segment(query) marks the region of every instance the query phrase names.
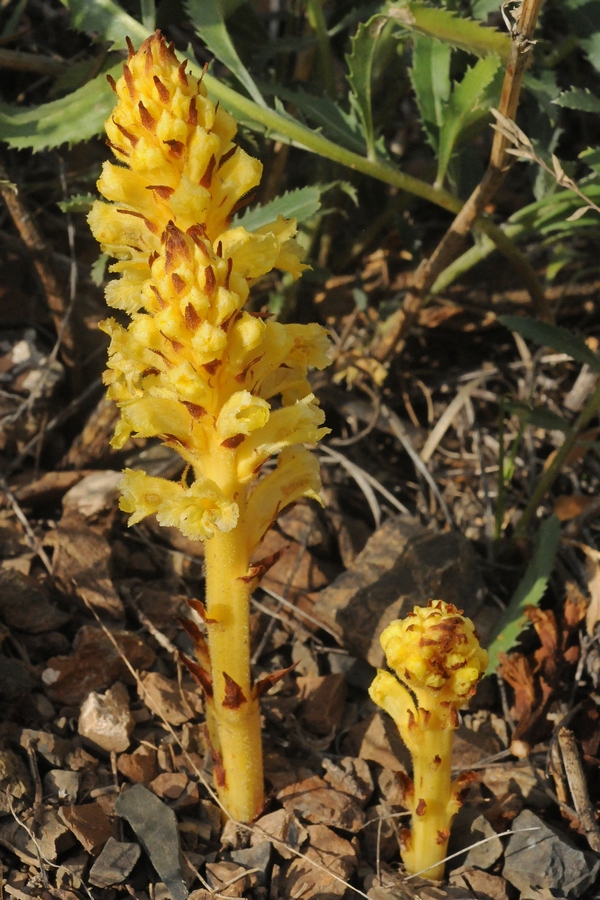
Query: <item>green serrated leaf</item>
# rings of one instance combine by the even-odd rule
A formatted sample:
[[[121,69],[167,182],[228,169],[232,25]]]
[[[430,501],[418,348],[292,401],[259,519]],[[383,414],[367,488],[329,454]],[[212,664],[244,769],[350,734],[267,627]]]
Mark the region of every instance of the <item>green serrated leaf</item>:
[[[526,606],[538,606],[545,592],[553,567],[560,539],[560,524],[558,518],[553,515],[542,524],[538,533],[534,552],[525,573],[495,631],[493,639],[488,649],[489,662],[486,674],[492,674],[497,668],[500,654],[509,652],[515,645],[527,622],[524,610]]]
[[[425,36],[416,35],[413,42],[413,58],[410,76],[420,114],[421,120],[429,142],[436,152],[438,148],[440,132],[444,117],[444,108],[450,96],[451,89],[450,72],[451,50],[450,46]]]
[[[290,191],[276,198],[263,206],[257,206],[246,211],[244,215],[234,218],[233,226],[242,226],[249,231],[253,231],[276,220],[280,214],[285,218],[295,218],[298,222],[302,222],[310,218],[317,213],[321,205],[321,196],[329,186],[320,186],[316,185]]]
[[[148,37],[148,31],[143,24],[125,12],[120,5],[112,0],[60,0],[71,13],[73,27],[80,31],[93,33],[101,40],[112,42],[116,50],[126,47],[125,37],[128,36],[136,46]]]
[[[86,194],[82,194],[74,195],[65,200],[57,202],[58,207],[65,213],[88,213],[93,203],[97,198],[96,196],[90,193]]]
[[[596,175],[600,175],[600,149],[588,147],[579,154],[579,157]]]
[[[570,424],[560,416],[547,408],[541,406],[531,407],[524,403],[516,401],[512,402],[508,401],[506,405],[507,410],[517,416],[523,424],[530,425],[552,431],[568,432],[570,429]]]
[[[105,253],[101,253],[98,258],[91,267],[90,273],[92,281],[96,286],[100,287],[104,280],[106,273],[107,266],[109,262],[109,256]]]
[[[588,89],[570,88],[552,102],[561,107],[592,113],[600,113],[600,99],[593,94]]]
[[[388,5],[387,14],[405,28],[423,35],[431,37],[480,57],[485,57],[492,53],[499,56],[504,65],[508,60],[511,43],[509,35],[470,19],[462,18],[444,8],[434,8],[422,3],[409,0],[399,0]]]
[[[489,110],[497,101],[497,96],[501,87],[500,80],[495,77],[503,71],[499,56],[490,55],[482,59],[479,59],[475,65],[467,70],[461,82],[455,85],[449,101],[446,105],[443,114],[443,122],[439,134],[437,184],[443,185],[452,154],[464,133],[488,115]]]
[[[197,34],[205,43],[207,47],[231,72],[244,87],[255,102],[262,107],[266,107],[265,101],[254,80],[240,59],[228,33],[219,0],[185,0],[184,6],[191,20]]]
[[[532,340],[542,346],[547,346],[566,354],[582,364],[587,363],[591,370],[600,373],[600,357],[590,349],[582,338],[565,328],[538,321],[532,318],[515,316],[500,316],[499,320],[506,328]]]
[[[600,4],[587,0],[562,0],[561,4],[568,18],[570,26],[580,39],[580,45],[597,71],[600,71]]]
[[[56,101],[25,109],[0,102],[0,140],[17,149],[27,148],[36,151],[57,147],[64,143],[73,144],[86,140],[102,132],[104,123],[114,107],[115,96],[106,80],[107,73],[118,79],[123,71],[121,63],[98,76],[76,91]]]
[[[375,140],[372,115],[371,96],[371,81],[373,64],[378,44],[382,31],[388,22],[384,16],[377,14],[369,19],[366,23],[360,23],[354,36],[351,41],[351,53],[345,56],[348,67],[347,79],[353,92],[353,97],[356,104],[363,127],[367,148],[367,157],[372,160],[376,159]]]
[[[326,96],[316,97],[307,93],[301,87],[297,90],[291,90],[277,84],[270,87],[277,97],[293,105],[314,125],[318,127],[324,135],[339,145],[362,155],[366,150],[365,138],[357,118],[356,110],[352,107],[348,113]]]
[[[490,13],[498,11],[498,0],[472,0],[471,7],[471,11],[474,18],[479,20],[486,21]]]

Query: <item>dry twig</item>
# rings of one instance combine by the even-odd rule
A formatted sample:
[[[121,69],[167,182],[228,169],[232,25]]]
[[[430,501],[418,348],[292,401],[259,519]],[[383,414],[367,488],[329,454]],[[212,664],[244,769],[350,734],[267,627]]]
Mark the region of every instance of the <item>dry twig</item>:
[[[390,318],[374,349],[374,355],[381,362],[402,349],[406,336],[413,324],[432,286],[441,272],[457,258],[464,248],[464,242],[475,222],[499,190],[510,167],[510,159],[507,147],[510,139],[496,129],[489,163],[484,177],[466,202],[430,258],[423,261],[416,271],[412,289],[407,295],[402,306]],[[517,109],[523,76],[530,57],[533,35],[541,6],[542,0],[522,0],[519,19],[511,28],[512,46],[506,70],[499,106],[500,113],[507,119],[513,120]],[[546,321],[550,318],[544,294],[538,282],[533,283],[527,275],[527,284],[536,313]]]

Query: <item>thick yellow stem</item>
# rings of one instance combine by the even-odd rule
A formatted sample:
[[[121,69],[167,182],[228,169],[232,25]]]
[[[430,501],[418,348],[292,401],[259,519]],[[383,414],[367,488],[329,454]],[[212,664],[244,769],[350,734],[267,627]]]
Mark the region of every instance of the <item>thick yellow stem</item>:
[[[249,605],[251,589],[240,577],[246,575],[249,566],[244,510],[241,505],[239,522],[235,529],[226,533],[218,531],[205,543],[207,628],[214,696],[214,716],[220,747],[215,749],[220,754],[222,770],[215,765],[215,782],[222,802],[229,814],[238,821],[250,822],[260,814],[264,801],[264,795],[259,703],[251,682]],[[219,448],[211,474],[224,491],[235,493],[234,458],[232,452]]]
[[[444,865],[442,861],[446,855],[451,824],[458,807],[452,786],[451,771],[451,759],[453,730],[430,722],[428,727],[412,735],[418,745],[418,750],[413,755],[414,800],[411,835],[409,842],[402,855],[407,871],[412,874],[425,870],[424,877],[434,880],[441,880],[444,876]]]

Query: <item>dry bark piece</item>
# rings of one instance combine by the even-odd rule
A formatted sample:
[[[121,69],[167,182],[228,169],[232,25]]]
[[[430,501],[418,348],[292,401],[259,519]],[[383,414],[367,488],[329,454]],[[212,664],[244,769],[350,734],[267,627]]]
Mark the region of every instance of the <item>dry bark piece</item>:
[[[265,815],[258,819],[251,835],[251,846],[261,845],[266,836],[272,842],[280,856],[286,859],[292,859],[297,856],[291,850],[299,850],[307,838],[307,831],[292,812],[281,809]]]
[[[79,773],[73,771],[61,769],[51,769],[44,777],[44,792],[45,796],[58,798],[58,800],[65,801],[70,804],[74,804],[77,799],[81,777]]]
[[[416,605],[424,605],[432,598],[438,598],[457,606],[479,625],[476,614],[482,602],[484,587],[478,571],[475,554],[469,542],[460,534],[452,532],[438,534],[426,530],[412,517],[401,516],[388,519],[371,537],[351,567],[320,593],[313,612],[339,635],[345,647],[374,666],[384,666],[385,661],[378,637],[388,624]]]
[[[22,747],[27,748],[31,744],[39,754],[49,763],[53,766],[59,767],[63,766],[67,757],[73,751],[73,745],[71,741],[60,737],[49,732],[30,729],[23,729],[21,733],[20,743]]]
[[[119,494],[117,486],[122,477],[122,473],[114,470],[105,470],[101,471],[95,471],[87,475],[68,490],[63,499],[63,517],[61,524],[74,514],[78,514],[87,519],[92,519],[104,512],[111,512],[117,508],[117,502]]]
[[[164,772],[157,776],[150,784],[150,789],[161,799],[165,801],[177,800],[183,793],[189,781],[188,776],[184,773],[176,772],[172,773],[168,772]]]
[[[234,862],[221,861],[206,864],[206,879],[212,889],[223,897],[239,898],[244,897],[245,893],[258,883],[256,875],[247,874],[247,868]]]
[[[19,755],[10,750],[0,750],[0,815],[10,814],[11,806],[19,811],[23,804],[32,794],[31,781],[27,767]]]
[[[126,664],[108,637],[98,628],[84,625],[78,632],[73,644],[74,652],[71,656],[62,656],[50,658],[42,675],[45,692],[50,699],[65,705],[78,707],[91,691],[99,692],[109,687],[117,680],[130,684],[136,683]],[[135,670],[149,669],[154,663],[157,655],[137,636],[124,631],[113,631],[112,635],[123,655]]]
[[[466,867],[453,872],[450,877],[451,884],[465,891],[465,897],[476,897],[480,900],[509,900],[509,891],[508,884],[504,878],[489,873],[477,868]]]
[[[324,780],[337,790],[350,795],[357,799],[362,804],[367,804],[374,790],[374,784],[370,769],[366,761],[362,759],[356,759],[349,757],[345,757],[340,760],[339,765],[335,764],[326,757],[322,759],[325,771]]]
[[[296,858],[283,867],[282,876],[280,880],[282,900],[299,896],[319,898],[319,900],[337,900],[345,895],[347,885],[342,883],[350,878],[356,867],[356,851],[352,844],[321,824],[308,826],[307,830],[310,843],[303,851],[308,860]],[[322,868],[317,868],[310,865],[311,859]],[[301,885],[305,889],[300,892]],[[341,881],[331,876],[337,876]]]
[[[338,674],[332,674],[323,676],[301,676],[296,680],[302,702],[300,707],[299,716],[302,723],[307,729],[315,734],[324,736],[335,733],[340,726],[344,713],[347,689],[343,676]]]
[[[36,580],[16,570],[0,568],[0,617],[7,626],[35,635],[60,629],[71,617],[50,603],[47,593]]]
[[[305,500],[300,500],[283,511],[277,518],[277,526],[286,538],[293,540],[308,547],[320,547],[322,552],[326,555],[331,555],[331,540],[318,506]]]
[[[6,657],[0,653],[0,699],[10,703],[18,700],[22,697],[30,692],[36,685],[36,681],[32,675],[30,668],[21,660]]]
[[[485,870],[490,869],[497,860],[502,856],[503,846],[500,838],[495,837],[496,832],[477,808],[462,806],[459,810],[453,824],[448,849],[450,855],[463,851],[462,855],[449,864],[455,869],[462,866],[475,867]],[[476,846],[480,842],[484,840],[487,842]]]
[[[45,473],[27,484],[21,485],[12,492],[22,507],[31,508],[55,504],[62,498],[64,494],[90,473],[85,470],[81,471],[52,471]]]
[[[99,854],[101,850],[113,833],[113,827],[108,817],[98,802],[94,802],[76,806],[72,805],[61,807],[59,811],[60,817],[82,845],[90,854],[95,855]]]
[[[247,869],[258,869],[258,872],[254,873],[258,885],[264,887],[268,877],[270,868],[273,849],[273,844],[269,841],[263,841],[252,845],[251,847],[231,851],[230,856],[233,862],[243,866]]]
[[[355,798],[332,788],[321,778],[314,776],[284,787],[277,795],[277,799],[281,801],[286,811],[292,812],[300,818],[313,824],[328,824],[355,833],[361,829],[364,823],[364,814]]]
[[[84,605],[88,604],[99,611],[116,619],[123,619],[125,614],[123,604],[113,585],[110,570],[111,548],[107,540],[91,528],[80,513],[70,512],[59,524],[54,535],[55,551],[53,562],[53,575],[67,596],[79,599]]]
[[[157,777],[158,773],[157,754],[155,749],[144,745],[142,745],[131,754],[121,753],[117,762],[117,769],[129,780],[134,783],[140,783],[147,786]]]
[[[345,736],[342,742],[342,750],[350,756],[374,762],[394,772],[402,772],[406,774],[410,771],[412,764],[409,752],[401,740],[396,727],[390,718],[377,711],[371,716],[353,726]]]
[[[272,590],[285,595],[290,601],[294,601],[301,595],[321,590],[340,570],[307,551],[303,544],[290,540],[272,528],[266,534],[251,560],[254,563],[283,551],[275,563],[265,574],[261,583]]]
[[[61,818],[58,810],[47,807],[42,810],[40,822],[36,830],[36,840],[39,844],[42,857],[53,863],[61,855],[73,847],[76,843],[74,835],[70,829]]]
[[[135,726],[134,720],[131,714],[127,689],[119,681],[103,694],[90,692],[82,705],[78,723],[78,733],[95,748],[109,753],[114,752],[122,752],[128,749],[131,735]]]
[[[359,836],[361,848],[367,860],[371,865],[376,866],[379,860],[390,861],[398,856],[400,848],[399,839],[399,833],[403,825],[403,819],[393,818],[394,813],[388,805],[382,803],[369,807],[366,811],[366,824]]]
[[[152,713],[162,717],[171,725],[178,726],[194,717],[195,711],[187,697],[187,691],[182,691],[177,683],[156,672],[149,672],[142,677],[144,692],[142,698]]]
[[[89,877],[90,883],[98,887],[109,887],[123,883],[130,874],[138,860],[142,849],[137,843],[125,842],[120,842],[110,837],[90,870]]]

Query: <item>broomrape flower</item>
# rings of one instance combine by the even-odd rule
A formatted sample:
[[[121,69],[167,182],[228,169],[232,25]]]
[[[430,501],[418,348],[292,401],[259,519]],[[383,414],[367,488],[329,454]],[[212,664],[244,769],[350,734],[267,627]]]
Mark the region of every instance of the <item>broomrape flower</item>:
[[[153,513],[162,525],[178,527],[187,538],[206,541],[206,605],[194,601],[194,609],[205,621],[207,638],[190,619],[184,624],[196,642],[196,660],[187,663],[206,693],[208,730],[213,752],[215,780],[224,806],[235,819],[251,822],[264,805],[258,696],[269,683],[253,684],[250,673],[249,596],[271,561],[250,564],[250,557],[281,509],[302,496],[320,499],[319,465],[303,444],[317,442],[328,430],[307,376],[309,369],[328,366],[328,337],[321,325],[284,325],[244,309],[252,282],[276,267],[298,278],[304,268],[295,238],[296,223],[283,217],[252,232],[230,223],[233,215],[260,180],[262,166],[235,142],[236,126],[232,116],[209,100],[205,89],[158,31],[135,52],[131,44],[121,79],[111,83],[118,100],[105,128],[117,163],[105,162],[97,187],[107,202],[95,202],[89,216],[90,227],[105,253],[116,259],[110,270],[119,276],[106,286],[107,303],[130,316],[127,328],[111,317],[100,326],[111,337],[105,383],[121,414],[111,445],[120,449],[130,437],[158,438],[181,455],[187,466],[179,483],[127,469],[120,483],[121,505],[132,525]],[[277,454],[277,466],[267,474],[260,474],[265,461]]]
[[[409,874],[421,872],[433,880],[442,880],[451,823],[460,806],[459,793],[472,776],[467,772],[453,781],[451,777],[452,734],[459,724],[458,711],[474,692],[487,667],[488,653],[481,648],[472,622],[451,604],[432,599],[426,607],[416,606],[406,619],[393,621],[383,632],[380,640],[389,666],[395,673],[379,670],[369,690],[371,698],[393,718],[413,760],[413,780],[404,779],[404,801],[412,814],[411,829],[402,831],[402,857]]]

